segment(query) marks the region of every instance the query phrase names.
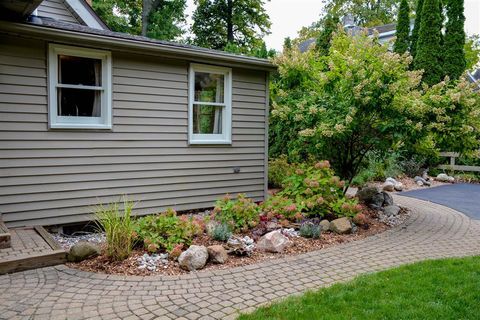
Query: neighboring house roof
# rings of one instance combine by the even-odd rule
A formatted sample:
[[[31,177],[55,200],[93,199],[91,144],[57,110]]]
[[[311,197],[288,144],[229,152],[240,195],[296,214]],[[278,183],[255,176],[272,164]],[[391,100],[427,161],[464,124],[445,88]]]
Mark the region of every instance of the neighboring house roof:
[[[109,30],[109,28],[106,24],[95,12],[87,1],[83,0],[63,0],[66,5],[79,20],[83,22],[84,25],[94,28],[100,29]]]

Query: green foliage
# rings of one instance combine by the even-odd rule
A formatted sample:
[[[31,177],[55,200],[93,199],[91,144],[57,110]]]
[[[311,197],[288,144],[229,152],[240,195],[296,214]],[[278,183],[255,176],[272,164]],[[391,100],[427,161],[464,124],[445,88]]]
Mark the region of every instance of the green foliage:
[[[410,9],[407,0],[401,0],[400,8],[397,21],[396,32],[396,39],[394,45],[394,50],[396,53],[403,54],[407,51],[409,47],[410,27],[410,16],[409,18]]]
[[[131,201],[128,201],[126,197],[123,198],[123,209],[121,209],[119,203],[115,202],[105,205],[101,204],[95,207],[94,212],[97,226],[99,230],[104,230],[106,237],[106,256],[115,261],[120,261],[126,259],[130,254],[135,240],[134,227],[134,223],[132,219],[132,210],[135,204]]]
[[[426,163],[425,158],[422,157],[417,155],[414,155],[410,157],[402,160],[399,163],[402,173],[403,173],[407,176],[413,178],[416,176],[421,176],[424,170],[425,165]]]
[[[477,319],[480,312],[480,295],[479,274],[480,256],[473,257],[425,261],[358,277],[349,282],[336,284],[327,288],[309,292],[300,296],[292,297],[280,302],[262,307],[251,314],[239,316],[238,320],[293,319],[297,320],[324,319],[356,319],[360,320],[381,319],[422,319],[426,320],[449,319]]]
[[[135,35],[142,35],[142,29],[143,1],[151,1],[153,6],[152,10],[146,19],[146,35],[152,38],[163,40],[174,40],[179,38],[184,32],[181,25],[185,23],[185,17],[184,13],[186,6],[186,0],[159,0],[155,1],[151,0],[93,0],[92,7],[99,16],[109,27],[113,31],[127,33]]]
[[[269,186],[278,188],[282,187],[282,183],[285,179],[287,177],[293,172],[294,166],[288,162],[286,155],[280,155],[279,157],[269,160],[268,167],[268,182]]]
[[[444,50],[443,54],[444,58],[444,66],[443,64],[444,73],[452,79],[459,79],[465,70],[466,68],[466,62],[464,49],[466,37],[464,29],[465,20],[464,11],[464,0],[447,0],[447,20],[444,41]]]
[[[473,35],[468,37],[465,43],[464,49],[466,62],[466,70],[471,70],[477,67],[479,63],[480,59],[480,36],[478,35]]]
[[[345,198],[343,191],[346,183],[336,176],[335,177],[328,161],[319,161],[315,165],[303,164],[299,164],[293,174],[285,179],[284,184],[285,188],[277,195],[293,200],[296,205],[295,209],[304,211],[307,215],[322,216],[329,214],[334,214],[338,216],[349,216],[356,213],[359,209],[355,200],[349,200]],[[297,212],[293,209],[292,212]]]
[[[423,80],[426,84],[431,85],[437,84],[443,79],[444,73],[442,66],[443,61],[442,56],[443,51],[442,42],[442,25],[443,17],[440,8],[439,0],[425,0],[423,5],[421,22],[416,47],[416,52],[414,58],[414,68],[418,70],[423,70]]]
[[[298,206],[293,200],[276,194],[268,198],[261,206],[262,212],[268,220],[275,218],[281,220],[286,219],[292,221],[300,220],[304,217],[301,212],[302,208]]]
[[[185,215],[178,217],[174,209],[168,209],[164,212],[156,215],[150,215],[137,219],[135,226],[135,230],[139,238],[143,243],[146,249],[150,252],[155,252],[161,249],[165,249],[169,252],[173,250],[177,245],[189,245],[194,237],[203,233],[204,229],[204,225],[203,221],[197,218],[189,217]]]
[[[316,50],[322,55],[327,55],[329,51],[331,41],[334,33],[338,28],[339,20],[338,16],[329,14],[324,19],[323,27],[318,36],[316,42]]]
[[[214,226],[212,233],[212,237],[214,240],[226,242],[232,235],[232,233],[229,226],[225,223],[219,223]]]
[[[363,33],[355,36],[350,36],[340,29],[332,40],[332,44],[328,56],[321,56],[312,51],[301,54],[293,49],[274,59],[278,66],[279,76],[273,80],[271,93],[272,107],[270,123],[270,158],[285,153],[291,162],[299,162],[311,156],[317,159],[329,159],[337,173],[344,179],[351,180],[365,165],[367,152],[374,151],[385,153],[396,145],[407,139],[415,140],[419,131],[415,127],[423,111],[416,101],[421,94],[417,89],[420,82],[421,72],[409,70],[410,57],[396,54],[389,51],[387,45],[380,46],[376,41]]]
[[[252,48],[242,47],[241,47],[234,43],[230,42],[229,41],[223,50],[227,52],[238,54],[241,54],[265,59],[269,58],[273,58],[276,54],[276,51],[273,49],[267,49],[266,45],[264,41],[260,41],[258,46]]]
[[[305,238],[311,238],[316,239],[320,238],[321,234],[321,227],[319,224],[315,224],[311,222],[304,222],[300,227],[299,232],[300,236],[304,237]]]
[[[212,218],[216,221],[227,224],[229,228],[235,232],[242,231],[246,231],[250,228],[254,227],[258,224],[260,211],[260,207],[244,194],[238,194],[236,199],[231,199],[229,195],[227,195],[222,199],[216,202]]]
[[[261,48],[263,43],[262,39],[264,35],[268,34],[271,23],[264,7],[264,0],[195,0],[197,7],[193,15],[193,23],[191,31],[194,35],[194,44],[202,47],[223,50],[230,44],[230,49],[233,44],[239,48],[240,52],[247,53]]]
[[[355,177],[352,181],[352,184],[359,186],[364,186],[367,182],[384,180],[389,177],[397,177],[402,173],[402,169],[400,165],[400,155],[396,152],[391,151],[386,153],[373,152],[369,152],[366,157],[367,161],[366,167],[361,170]]]
[[[418,38],[422,19],[422,12],[424,1],[425,0],[417,0],[416,10],[414,25],[410,39],[410,53],[412,57],[415,57],[416,55]]]

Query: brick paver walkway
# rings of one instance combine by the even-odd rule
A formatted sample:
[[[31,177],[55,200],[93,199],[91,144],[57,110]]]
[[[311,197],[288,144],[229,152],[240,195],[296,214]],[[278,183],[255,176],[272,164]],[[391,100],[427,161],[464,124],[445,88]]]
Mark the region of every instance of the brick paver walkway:
[[[412,209],[412,214],[405,224],[381,234],[372,237],[323,250],[254,265],[227,270],[208,272],[200,272],[178,277],[132,277],[112,276],[88,273],[59,266],[0,276],[0,318],[57,319],[156,319],[224,319],[235,318],[239,311],[248,312],[261,304],[310,289],[349,279],[359,274],[376,271],[411,262],[427,259],[473,255],[480,255],[480,221],[471,220],[462,214],[442,206],[414,199],[396,197],[397,202]]]
[[[11,235],[11,248],[6,248],[0,249],[0,261],[11,260],[28,257],[33,254],[47,253],[51,253],[52,249],[46,241],[32,228],[19,228],[15,229],[10,229],[9,231]]]

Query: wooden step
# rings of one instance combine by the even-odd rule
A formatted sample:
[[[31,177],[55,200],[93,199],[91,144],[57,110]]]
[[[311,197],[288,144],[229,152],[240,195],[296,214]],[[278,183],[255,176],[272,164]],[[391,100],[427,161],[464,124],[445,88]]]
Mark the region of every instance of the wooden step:
[[[8,229],[3,222],[3,220],[1,214],[0,215],[0,249],[10,248],[11,246],[11,237],[10,233]]]

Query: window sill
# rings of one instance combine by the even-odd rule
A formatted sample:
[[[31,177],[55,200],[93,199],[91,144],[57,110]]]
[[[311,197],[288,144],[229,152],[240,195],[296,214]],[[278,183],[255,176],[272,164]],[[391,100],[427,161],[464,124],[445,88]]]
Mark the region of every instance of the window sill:
[[[56,124],[51,124],[49,125],[49,129],[76,129],[105,130],[110,130],[112,129],[112,125],[98,124],[80,124],[58,123]]]
[[[189,143],[189,145],[231,145],[232,143],[231,141],[223,140],[190,140]]]

